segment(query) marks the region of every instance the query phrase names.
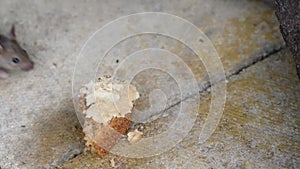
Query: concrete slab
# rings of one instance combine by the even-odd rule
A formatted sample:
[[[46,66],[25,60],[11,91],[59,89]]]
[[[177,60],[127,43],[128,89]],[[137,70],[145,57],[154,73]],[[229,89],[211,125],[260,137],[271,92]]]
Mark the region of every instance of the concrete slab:
[[[194,0],[182,1],[165,1],[161,2],[155,1],[103,1],[92,0],[87,2],[78,0],[56,1],[36,1],[0,0],[0,14],[1,18],[0,25],[1,33],[8,31],[11,24],[16,23],[17,36],[23,47],[27,49],[35,62],[35,69],[30,72],[14,72],[9,79],[1,80],[0,113],[0,167],[4,169],[9,168],[52,168],[59,165],[81,153],[83,148],[79,132],[79,123],[76,118],[72,102],[71,87],[71,80],[76,58],[82,46],[91,34],[113,19],[126,15],[138,12],[153,11],[170,13],[187,19],[204,31],[214,44],[220,55],[227,75],[233,74],[271,52],[280,49],[283,43],[278,29],[278,25],[271,6],[257,1],[214,1],[206,0],[198,1]],[[205,69],[199,60],[192,60],[190,55],[183,58],[196,76],[200,86],[204,87],[209,85]],[[185,50],[179,44],[166,40],[167,46],[173,53],[178,54]],[[175,164],[166,157],[162,157],[158,162],[168,165]],[[182,155],[172,159],[180,163],[180,159],[184,159]],[[82,157],[92,161],[96,160],[87,155]]]
[[[111,154],[101,159],[89,154],[83,154],[65,163],[61,168],[78,168],[82,169],[86,168],[250,168],[299,168],[299,144],[300,137],[299,132],[300,122],[299,120],[300,82],[296,75],[293,58],[287,49],[285,49],[229,78],[226,103],[222,119],[213,135],[205,143],[200,143],[199,136],[209,110],[210,101],[210,95],[207,91],[202,94],[199,111],[199,115],[192,130],[189,133],[182,141],[169,151],[153,157],[137,159],[121,157],[116,155]],[[160,121],[154,125],[161,129],[165,121]],[[180,106],[178,104],[168,111],[174,112]],[[115,167],[110,163],[112,159]]]

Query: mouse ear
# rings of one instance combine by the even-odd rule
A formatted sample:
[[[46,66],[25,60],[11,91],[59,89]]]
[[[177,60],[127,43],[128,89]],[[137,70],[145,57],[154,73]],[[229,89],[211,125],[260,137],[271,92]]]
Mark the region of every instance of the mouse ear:
[[[16,39],[15,29],[15,25],[13,24],[10,31],[9,35],[10,39]]]

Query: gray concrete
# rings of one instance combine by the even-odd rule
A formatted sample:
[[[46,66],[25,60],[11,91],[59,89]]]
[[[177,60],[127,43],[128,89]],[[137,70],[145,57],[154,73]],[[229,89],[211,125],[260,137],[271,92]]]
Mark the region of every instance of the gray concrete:
[[[126,158],[111,154],[101,160],[90,154],[83,154],[64,164],[61,168],[111,168],[110,160],[113,158],[119,168],[225,168],[287,168],[299,168],[299,141],[300,137],[299,132],[299,121],[300,81],[297,77],[294,67],[295,63],[290,53],[285,49],[256,64],[251,66],[240,73],[229,78],[227,89],[228,93],[225,107],[222,119],[213,135],[204,143],[200,143],[198,137],[205,121],[206,115],[210,101],[210,93],[204,92],[201,98],[199,110],[200,114],[197,118],[196,122],[189,134],[183,141],[170,150],[154,157],[138,159]],[[159,126],[158,130],[164,129],[164,125],[169,121],[161,120],[154,125]],[[178,105],[170,109],[169,112],[174,112],[179,106]]]

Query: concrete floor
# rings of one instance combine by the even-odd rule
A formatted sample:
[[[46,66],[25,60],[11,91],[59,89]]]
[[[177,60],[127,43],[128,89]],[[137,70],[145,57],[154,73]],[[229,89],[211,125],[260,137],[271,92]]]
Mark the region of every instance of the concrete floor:
[[[300,81],[296,76],[293,60],[289,52],[285,48],[272,7],[268,4],[260,1],[251,0],[235,0],[229,1],[221,0],[149,1],[114,1],[110,0],[102,1],[91,0],[87,1],[71,0],[60,1],[32,0],[27,1],[15,0],[0,0],[0,33],[8,32],[11,24],[16,23],[17,36],[23,47],[27,49],[35,63],[35,70],[28,72],[13,72],[10,78],[0,81],[1,90],[0,103],[0,169],[24,168],[113,168],[110,160],[114,159],[117,168],[300,168],[299,104],[300,98]],[[203,64],[183,46],[177,42],[158,38],[158,42],[166,42],[165,48],[175,54],[182,55],[182,58],[193,72],[199,86],[201,97],[199,111],[195,124],[184,140],[171,149],[157,156],[139,159],[121,157],[111,154],[101,159],[92,154],[83,152],[84,144],[82,140],[80,124],[77,119],[72,101],[72,76],[77,56],[86,40],[97,30],[109,22],[121,16],[146,11],[165,12],[179,16],[188,20],[201,29],[210,39],[214,45],[221,59],[227,78],[227,95],[225,107],[221,120],[212,136],[205,143],[200,143],[198,139],[210,103],[209,80]],[[152,84],[160,84],[167,91],[165,84],[172,81],[164,81],[158,78],[151,83],[145,83],[146,78],[141,75],[141,82],[146,86],[140,86],[140,90],[150,90]],[[171,112],[176,108],[176,94],[168,97],[170,101],[165,109]],[[146,106],[148,101],[144,95],[145,100],[140,100],[140,109]],[[157,37],[146,37],[146,42]],[[161,126],[163,121],[159,121],[154,125]],[[172,88],[168,88],[172,94]]]

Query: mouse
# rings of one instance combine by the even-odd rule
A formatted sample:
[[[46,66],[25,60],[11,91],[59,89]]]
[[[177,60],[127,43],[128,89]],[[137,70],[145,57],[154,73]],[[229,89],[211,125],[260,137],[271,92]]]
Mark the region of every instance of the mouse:
[[[15,31],[15,27],[13,24],[8,35],[4,35],[0,34],[0,78],[4,79],[9,77],[9,71],[14,70],[20,70],[27,71],[32,70],[34,66],[34,62],[30,59],[28,54],[27,51],[20,46],[17,40]]]

